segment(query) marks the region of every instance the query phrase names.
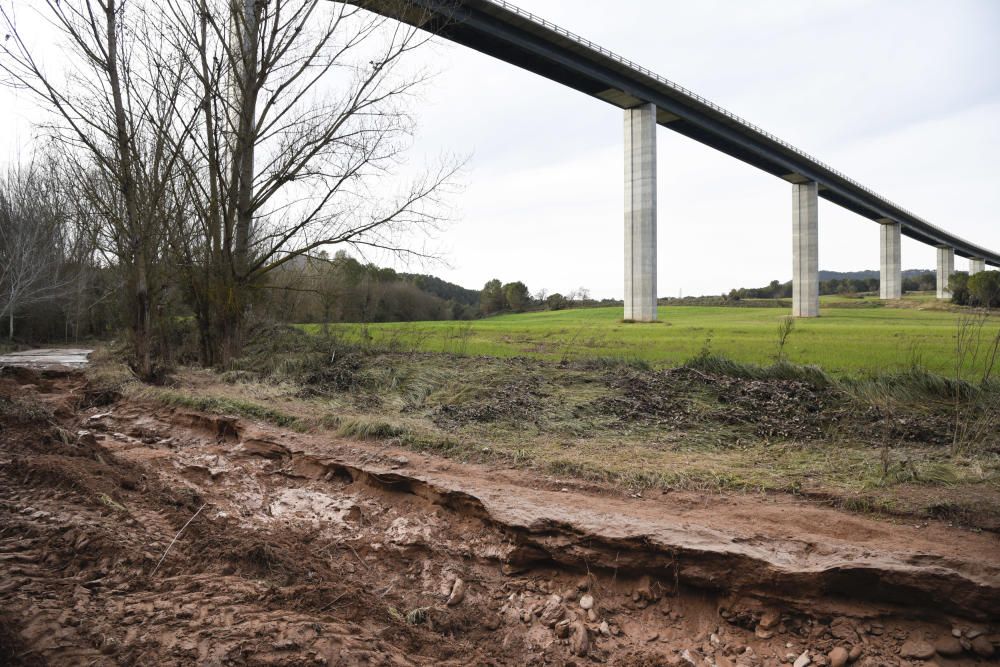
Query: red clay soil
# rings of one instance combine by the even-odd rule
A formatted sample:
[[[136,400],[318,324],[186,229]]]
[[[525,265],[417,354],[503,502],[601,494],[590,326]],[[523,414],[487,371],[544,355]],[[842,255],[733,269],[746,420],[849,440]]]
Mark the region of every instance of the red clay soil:
[[[83,409],[87,387],[75,374],[22,372],[0,378],[0,664],[191,665],[716,665],[996,665],[1000,638],[1000,538],[934,523],[913,525],[880,521],[784,497],[679,493],[630,498],[610,489],[579,485],[314,434],[297,434],[259,424],[128,402]]]

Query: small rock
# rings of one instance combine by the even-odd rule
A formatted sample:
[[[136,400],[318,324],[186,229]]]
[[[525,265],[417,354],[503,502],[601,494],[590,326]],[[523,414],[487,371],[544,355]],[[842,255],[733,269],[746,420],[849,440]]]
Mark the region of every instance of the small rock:
[[[646,638],[646,642],[653,642],[659,639],[659,633],[657,632],[651,632]]]
[[[466,583],[460,578],[456,578],[453,585],[449,596],[446,602],[447,606],[455,606],[461,603],[464,599],[466,591]]]
[[[771,609],[765,611],[761,617],[759,624],[762,629],[769,630],[774,628],[780,623],[780,613],[776,610]]]
[[[859,637],[853,623],[848,618],[842,617],[837,617],[831,623],[829,631],[834,638],[853,644],[859,642]]]
[[[579,603],[581,608],[585,610],[589,610],[593,608],[594,604],[594,600],[593,596],[588,593],[582,596]]]
[[[711,632],[709,639],[710,644],[714,647],[720,647],[721,641],[717,634]]]
[[[951,632],[953,637],[958,638],[962,637],[962,632],[961,628],[957,627],[953,627]]]
[[[965,634],[968,639],[973,640],[985,633],[985,632],[982,628],[974,627],[968,629]]]
[[[526,610],[522,610],[520,614],[520,618],[523,623],[527,624],[531,622],[533,618],[533,616],[530,611]]]
[[[793,667],[806,667],[812,663],[811,659],[809,655],[808,651],[804,651],[793,663]]]
[[[855,645],[850,649],[849,654],[849,661],[853,663],[859,659],[863,652],[863,648],[859,645]]]
[[[488,613],[484,620],[484,627],[491,631],[495,631],[500,627],[501,623],[501,618],[499,614],[492,613]]]
[[[764,626],[758,625],[755,631],[755,636],[760,639],[765,640],[772,638],[775,634],[773,630],[762,628]]]
[[[934,642],[934,648],[937,653],[942,656],[957,656],[961,654],[963,649],[959,640],[953,636],[949,636],[940,638]]]
[[[593,622],[597,621],[598,617],[594,609],[588,609],[586,613],[588,621]]]
[[[991,658],[994,654],[995,650],[993,644],[983,636],[978,636],[971,641],[971,643],[973,652],[977,655],[984,658]]]
[[[839,646],[831,650],[828,656],[830,667],[845,667],[849,660],[849,654],[847,650]]]
[[[540,617],[541,622],[547,627],[553,627],[565,614],[565,610],[562,604],[562,600],[560,596],[554,594],[549,597],[541,612]]]
[[[602,635],[606,636],[610,636],[611,632],[610,627],[607,621],[602,621],[599,627],[599,631]]]
[[[747,647],[737,658],[736,661],[737,667],[754,667],[760,664],[758,659],[755,653],[751,647]]]
[[[582,622],[578,621],[570,625],[570,646],[573,654],[581,657],[586,656],[589,652],[590,645],[588,632],[586,627]]]
[[[652,587],[652,579],[647,575],[643,575],[639,580],[634,594],[638,595],[639,599],[643,599],[649,601],[654,601],[655,598]]]
[[[902,644],[900,651],[901,657],[923,660],[927,660],[934,656],[935,652],[935,648],[929,643],[925,641],[917,639],[910,639]]]
[[[554,629],[556,637],[563,639],[568,637],[570,633],[570,621],[566,620],[557,622]]]
[[[680,655],[680,660],[682,665],[689,667],[698,667],[698,661],[694,654],[689,650],[685,648]]]

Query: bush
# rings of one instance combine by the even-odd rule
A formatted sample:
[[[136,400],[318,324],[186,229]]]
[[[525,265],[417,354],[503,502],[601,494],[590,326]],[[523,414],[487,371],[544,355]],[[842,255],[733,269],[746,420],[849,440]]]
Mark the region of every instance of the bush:
[[[547,297],[546,301],[546,305],[549,310],[555,311],[565,309],[568,304],[566,297],[559,293],[555,293]]]
[[[968,288],[970,304],[989,308],[996,307],[1000,307],[1000,271],[984,271],[974,275],[968,279]]]
[[[960,305],[969,305],[970,301],[970,292],[969,288],[970,276],[964,272],[960,272],[951,275],[949,279],[948,287],[952,295],[951,302]]]

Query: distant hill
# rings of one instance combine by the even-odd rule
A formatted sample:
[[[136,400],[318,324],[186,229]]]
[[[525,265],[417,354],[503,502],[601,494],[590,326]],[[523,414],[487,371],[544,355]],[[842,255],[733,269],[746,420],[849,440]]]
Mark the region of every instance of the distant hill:
[[[819,270],[819,280],[821,281],[850,279],[848,280],[863,280],[879,278],[879,270],[866,270],[847,272],[829,271]],[[933,269],[911,269],[902,271],[902,278],[915,277],[928,273],[934,273]]]

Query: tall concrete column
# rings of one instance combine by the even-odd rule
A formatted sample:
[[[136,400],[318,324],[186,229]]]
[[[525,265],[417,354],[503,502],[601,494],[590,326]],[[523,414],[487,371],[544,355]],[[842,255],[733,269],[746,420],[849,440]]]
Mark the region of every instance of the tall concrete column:
[[[901,252],[901,224],[890,221],[880,221],[880,254],[881,258],[880,267],[880,299],[886,300],[891,299],[900,299],[902,295]]]
[[[793,317],[819,317],[818,240],[818,188],[815,182],[793,185]]]
[[[657,289],[656,188],[656,107],[651,103],[624,111],[625,163],[625,183],[624,244],[625,256],[624,279],[624,319],[629,321],[652,322],[657,320]]]
[[[942,246],[937,248],[937,299],[950,299],[952,294],[948,287],[949,278],[954,272],[954,249],[950,247],[946,247]]]
[[[969,260],[969,275],[971,276],[977,273],[982,272],[986,270],[985,259],[981,258],[973,258]]]

